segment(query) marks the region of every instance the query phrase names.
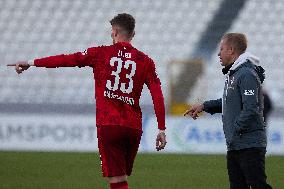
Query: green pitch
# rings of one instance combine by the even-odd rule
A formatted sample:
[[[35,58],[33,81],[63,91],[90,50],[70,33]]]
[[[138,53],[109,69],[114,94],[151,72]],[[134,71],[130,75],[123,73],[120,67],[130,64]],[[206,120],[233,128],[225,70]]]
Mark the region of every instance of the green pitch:
[[[98,154],[94,153],[58,153],[36,152],[0,152],[0,188],[3,189],[93,189],[108,189],[106,181],[101,176],[100,160]],[[228,189],[228,180],[226,170],[226,163],[225,156],[221,155],[186,155],[164,154],[139,154],[136,160],[133,175],[129,178],[129,182],[132,189],[155,189],[159,188],[168,189],[186,189],[190,188],[197,189]],[[284,164],[284,156],[268,156],[267,161],[267,174],[269,179],[269,183],[275,188],[284,188],[284,176],[283,172]]]

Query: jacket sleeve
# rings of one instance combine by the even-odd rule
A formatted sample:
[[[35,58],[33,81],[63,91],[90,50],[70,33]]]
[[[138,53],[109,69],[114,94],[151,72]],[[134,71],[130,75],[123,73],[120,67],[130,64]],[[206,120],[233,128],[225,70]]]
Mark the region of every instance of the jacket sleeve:
[[[260,111],[259,100],[259,90],[260,84],[257,78],[253,73],[249,72],[246,73],[246,74],[241,77],[239,83],[238,83],[241,96],[242,109],[234,124],[236,129],[237,133],[240,134],[249,127],[251,122],[254,121],[257,116],[259,116],[261,109]]]
[[[212,100],[206,101],[203,103],[204,107],[204,111],[211,114],[220,113],[222,113],[222,98],[216,100]]]
[[[147,72],[146,80],[146,84],[151,94],[154,106],[155,113],[157,118],[158,126],[158,127],[160,130],[164,130],[166,129],[165,122],[165,110],[164,99],[163,94],[161,88],[161,84],[160,80],[157,75],[154,63],[155,62],[151,61],[149,63],[149,68]]]
[[[90,48],[83,52],[79,52],[71,54],[66,55],[64,54],[46,57],[45,58],[35,59],[34,61],[34,65],[37,67],[56,68],[59,67],[73,67],[77,66],[80,67],[89,66],[93,66],[95,58],[94,59],[96,53],[95,52],[95,48]]]

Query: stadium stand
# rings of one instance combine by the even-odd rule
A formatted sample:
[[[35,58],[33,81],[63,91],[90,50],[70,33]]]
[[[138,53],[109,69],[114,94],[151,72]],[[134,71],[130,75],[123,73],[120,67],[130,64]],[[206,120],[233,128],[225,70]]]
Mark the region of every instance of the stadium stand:
[[[284,28],[284,15],[283,11],[284,5],[284,1],[266,1],[260,2],[256,0],[249,0],[246,4],[240,15],[233,24],[231,28],[228,32],[241,32],[247,35],[249,42],[248,51],[256,55],[260,58],[260,63],[266,71],[266,80],[264,86],[266,90],[270,95],[274,103],[277,108],[283,108],[284,102],[281,100],[284,93],[283,80],[284,82],[284,75],[281,74],[283,65],[284,65],[282,48],[284,45],[284,36],[282,32]],[[222,95],[224,83],[224,77],[221,76],[220,72],[221,68],[217,54],[218,50],[217,49],[208,62],[208,65],[205,73],[199,82],[198,91],[202,89],[206,91],[206,98],[217,98]],[[197,96],[200,94],[196,94],[193,96]],[[215,75],[217,77],[211,77]],[[207,87],[210,84],[210,88]],[[211,81],[209,84],[208,81]]]
[[[30,1],[26,0],[5,0],[1,2],[0,29],[2,37],[0,46],[1,66],[18,60],[72,52],[81,51],[90,46],[107,44],[111,42],[109,35],[110,29],[108,21],[117,13],[126,11],[134,15],[137,20],[136,36],[134,40],[134,45],[152,56],[158,66],[158,71],[162,78],[164,91],[167,91],[166,71],[167,63],[173,59],[185,59],[193,48],[205,26],[218,7],[220,0],[214,1],[186,1],[164,1],[160,0],[154,1],[145,0],[136,2],[130,1],[102,1],[52,0],[45,1],[41,0]],[[7,68],[0,72],[2,82],[0,87],[1,93],[0,102],[11,103],[73,103],[93,103],[93,85],[91,69],[72,69],[74,68],[48,70],[44,69],[33,70],[17,78],[12,70]],[[149,94],[142,97],[142,104],[150,104]]]
[[[168,92],[167,65],[170,61],[188,59],[192,53],[203,32],[221,4],[222,0],[206,0],[202,1],[186,0],[159,0],[153,1],[147,0],[137,1],[87,0],[83,1],[75,0],[0,0],[0,55],[1,63],[0,76],[1,80],[0,87],[0,104],[26,103],[31,104],[93,104],[93,90],[92,70],[88,68],[45,69],[33,68],[19,77],[15,75],[14,70],[5,67],[5,65],[19,60],[58,54],[82,51],[89,46],[111,44],[109,21],[116,14],[122,12],[128,12],[134,15],[137,20],[136,36],[133,42],[134,46],[149,54],[157,64],[157,69],[162,81],[163,89],[167,97]],[[283,65],[282,54],[282,46],[284,46],[284,36],[282,32],[284,28],[284,1],[266,1],[250,0],[245,5],[240,15],[234,22],[229,31],[246,33],[249,40],[249,51],[259,56],[264,67],[267,71],[267,80],[265,86],[271,94],[273,101],[278,101],[277,106],[284,107],[284,102],[280,100],[284,93],[284,88],[282,84],[284,80],[284,76],[279,68]],[[195,87],[195,93],[190,95],[188,102],[201,95],[205,98],[217,98],[222,94],[223,84],[223,77],[219,74],[220,67],[216,50],[206,63],[205,73]],[[151,96],[142,94],[142,105],[151,104]]]

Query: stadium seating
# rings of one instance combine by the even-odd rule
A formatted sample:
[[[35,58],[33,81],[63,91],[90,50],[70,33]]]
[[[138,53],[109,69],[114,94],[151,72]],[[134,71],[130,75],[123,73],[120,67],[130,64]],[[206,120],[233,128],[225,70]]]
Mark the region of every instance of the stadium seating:
[[[266,71],[266,78],[264,86],[265,90],[270,94],[276,107],[284,107],[284,102],[281,100],[284,93],[284,88],[282,83],[284,82],[284,75],[281,74],[284,63],[283,58],[283,52],[282,48],[284,45],[284,37],[283,33],[284,25],[284,15],[283,11],[284,5],[284,1],[265,1],[260,3],[258,0],[249,0],[237,19],[233,24],[229,32],[241,32],[246,34],[248,38],[248,51],[256,55],[260,58],[260,63]],[[222,94],[224,83],[224,79],[220,71],[221,68],[217,54],[218,52],[218,48],[208,63],[206,72],[200,80],[198,88],[207,91],[206,98],[219,98]],[[201,90],[194,90],[198,93],[193,95],[195,97],[201,94],[197,92]],[[211,77],[215,75],[217,77]]]
[[[136,36],[133,43],[138,48],[149,54],[157,62],[157,70],[163,81],[163,89],[167,91],[166,70],[168,61],[176,59],[185,59],[193,48],[201,33],[219,5],[220,0],[216,1],[186,1],[165,1],[161,0],[153,1],[146,0],[140,1],[108,1],[91,0],[87,1],[51,0],[46,1],[42,0],[29,1],[3,0],[0,7],[0,29],[2,37],[0,46],[1,66],[17,61],[57,54],[81,51],[92,45],[111,44],[109,21],[116,14],[122,12],[128,12],[134,15],[137,20]],[[92,70],[71,68],[63,69],[40,69],[32,68],[29,72],[17,77],[12,69],[8,68],[0,71],[1,82],[1,93],[0,102],[48,103],[93,103],[93,89]],[[141,104],[151,104],[151,98],[147,95],[143,95]]]
[[[20,76],[16,75],[12,69],[4,67],[7,63],[12,63],[18,60],[24,60],[51,55],[81,51],[92,45],[110,44],[110,26],[108,22],[115,14],[122,12],[128,12],[134,15],[137,21],[136,35],[133,44],[153,58],[157,65],[157,69],[162,81],[163,89],[167,97],[168,88],[167,73],[167,64],[173,60],[187,59],[193,50],[201,35],[217,10],[222,0],[206,0],[202,1],[188,0],[157,0],[153,1],[147,0],[137,1],[87,0],[83,1],[75,0],[36,0],[32,1],[26,0],[1,0],[0,5],[0,29],[1,33],[0,52],[1,65],[0,74],[1,81],[0,86],[0,103],[16,103],[21,102],[25,103],[82,104],[88,104],[93,103],[93,90],[92,70],[88,68],[76,68],[54,69],[34,68]],[[284,88],[281,84],[284,80],[284,76],[279,69],[284,63],[280,56],[284,45],[284,36],[282,32],[284,28],[284,1],[265,1],[261,3],[257,0],[250,0],[245,6],[240,15],[229,31],[245,32],[249,40],[249,50],[260,57],[264,66],[267,70],[267,81],[265,85],[275,101],[279,102],[278,106],[284,106],[284,102],[279,100],[284,93]],[[219,97],[223,88],[223,78],[219,71],[221,67],[218,63],[217,49],[210,61],[206,62],[206,72],[196,85],[197,91],[190,96],[189,101],[198,96],[202,95],[202,98],[212,98]],[[141,104],[151,104],[151,96],[143,94]],[[198,92],[202,88],[202,94]]]

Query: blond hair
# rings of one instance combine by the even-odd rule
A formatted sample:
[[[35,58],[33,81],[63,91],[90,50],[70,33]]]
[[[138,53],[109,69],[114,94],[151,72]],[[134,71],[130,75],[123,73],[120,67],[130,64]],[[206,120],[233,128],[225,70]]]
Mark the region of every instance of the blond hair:
[[[246,51],[247,47],[247,39],[245,35],[246,34],[238,33],[228,33],[224,35],[223,34],[222,40],[226,40],[225,41],[226,44],[231,46],[240,54],[244,53]]]

